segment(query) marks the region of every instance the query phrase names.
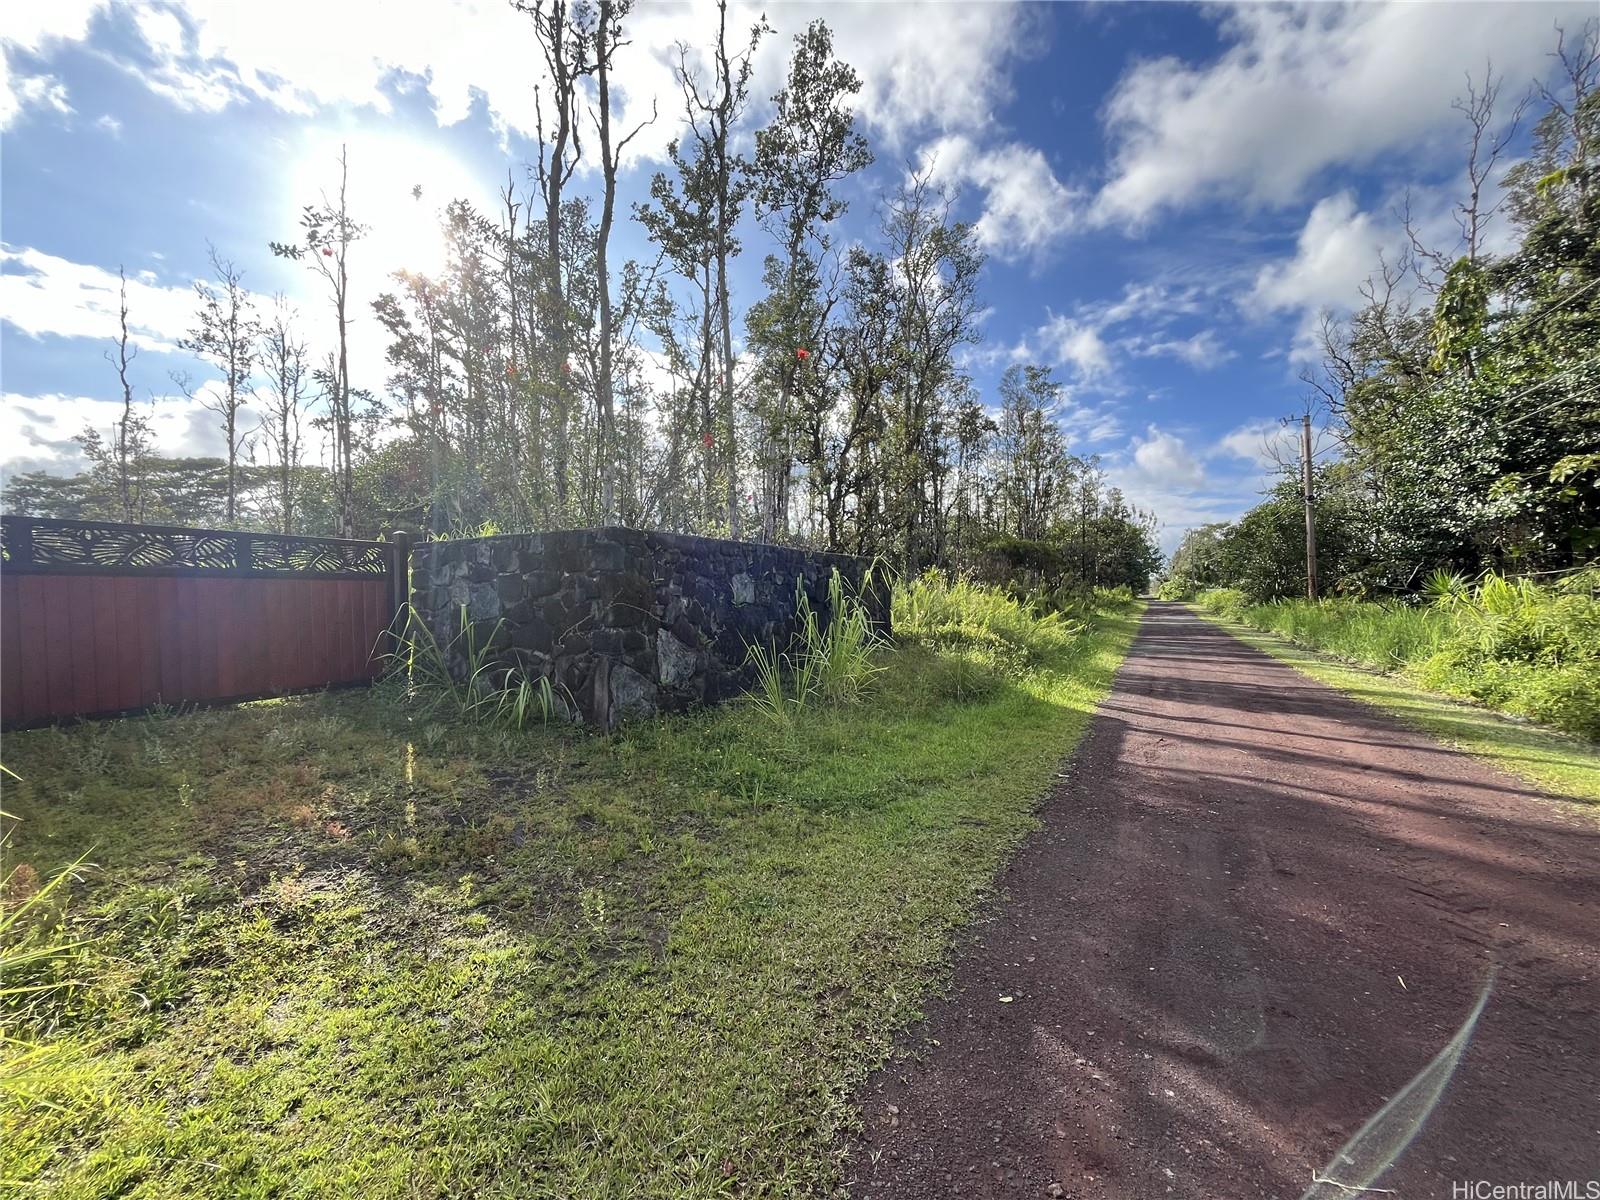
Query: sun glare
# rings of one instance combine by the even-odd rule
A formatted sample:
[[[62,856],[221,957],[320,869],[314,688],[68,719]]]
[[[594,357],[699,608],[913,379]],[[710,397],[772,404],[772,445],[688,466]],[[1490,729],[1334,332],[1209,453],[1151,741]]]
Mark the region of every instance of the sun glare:
[[[441,145],[419,137],[361,132],[343,137],[320,133],[300,155],[288,202],[295,208],[336,194],[340,145],[347,146],[349,165],[348,201],[351,215],[369,229],[354,255],[353,269],[379,272],[386,278],[399,269],[434,276],[443,270],[447,256],[441,218],[444,207],[453,199],[466,198],[482,204],[481,189],[466,168]]]

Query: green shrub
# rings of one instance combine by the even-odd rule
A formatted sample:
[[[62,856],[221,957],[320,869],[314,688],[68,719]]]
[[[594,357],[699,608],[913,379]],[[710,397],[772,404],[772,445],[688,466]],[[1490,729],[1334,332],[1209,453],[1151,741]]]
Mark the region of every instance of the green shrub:
[[[467,723],[523,729],[571,713],[573,706],[557,695],[550,677],[529,675],[523,668],[503,665],[494,652],[504,629],[504,621],[497,621],[486,638],[481,636],[464,605],[460,607],[458,630],[448,643],[442,645],[409,604],[399,619],[402,632],[396,649],[386,655],[386,671],[403,688],[406,698],[431,714],[441,713]]]
[[[1185,602],[1193,600],[1199,590],[1199,584],[1189,576],[1174,575],[1162,580],[1156,591],[1157,598],[1164,601],[1180,601]]]
[[[1318,601],[1282,600],[1252,605],[1239,589],[1213,589],[1199,593],[1195,603],[1207,610],[1308,646],[1389,670],[1402,669],[1428,687],[1460,695],[1589,737],[1600,738],[1600,601],[1594,593],[1599,572],[1590,569],[1551,587],[1488,573],[1473,587],[1460,577],[1437,571],[1425,584],[1426,606],[1334,599]]]
[[[1024,599],[961,577],[953,580],[931,571],[916,579],[900,583],[893,595],[893,622],[897,635],[941,646],[973,649],[1001,659],[1009,655],[1031,664],[1071,648],[1086,629],[1086,621],[1068,614],[1093,607],[1094,597],[1078,598],[1059,593],[1034,593]]]
[[[1199,592],[1195,598],[1195,604],[1228,620],[1244,621],[1249,602],[1244,592],[1235,588],[1211,588]]]
[[[833,570],[828,583],[829,619],[823,622],[800,583],[796,585],[799,632],[789,650],[753,645],[747,649],[756,673],[755,685],[750,694],[757,707],[779,722],[787,723],[813,701],[840,704],[857,703],[882,668],[873,660],[882,643],[864,603],[849,592],[838,569]]]

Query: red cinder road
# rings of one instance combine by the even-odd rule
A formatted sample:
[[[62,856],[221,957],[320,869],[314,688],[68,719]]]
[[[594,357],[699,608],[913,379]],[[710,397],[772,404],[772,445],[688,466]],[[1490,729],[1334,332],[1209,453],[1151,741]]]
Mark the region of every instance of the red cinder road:
[[[1472,1043],[1421,1132],[1376,1185],[1409,1200],[1451,1197],[1451,1183],[1600,1179],[1600,824],[1295,672],[1175,605],[1154,604],[1069,773],[1043,811],[1043,825],[1002,877],[1003,902],[958,955],[954,990],[908,1038],[914,1056],[881,1072],[864,1091],[866,1132],[851,1161],[854,1196],[921,1200],[936,1196],[1231,1200],[1301,1196],[1341,1146],[1453,1037],[1492,969],[1499,972]]]

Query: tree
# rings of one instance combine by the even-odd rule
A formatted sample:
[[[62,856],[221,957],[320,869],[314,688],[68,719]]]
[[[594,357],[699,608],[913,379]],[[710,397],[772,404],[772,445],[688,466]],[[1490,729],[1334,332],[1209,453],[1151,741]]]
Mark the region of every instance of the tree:
[[[673,459],[685,459],[684,442],[696,442],[700,461],[699,496],[693,501],[691,518],[704,528],[713,510],[723,504],[726,492],[718,483],[719,470],[726,464],[715,452],[720,443],[712,391],[720,374],[714,333],[717,298],[714,268],[714,163],[705,145],[696,141],[687,147],[675,138],[668,147],[674,173],[657,172],[651,180],[651,202],[635,206],[635,217],[658,247],[663,258],[692,290],[693,298],[682,313],[656,308],[650,329],[660,340],[675,377],[684,380],[669,399],[668,427],[674,440]]]
[[[582,80],[596,70],[590,51],[595,31],[587,24],[590,10],[585,6],[573,7],[565,0],[515,0],[515,7],[531,19],[547,72],[553,109],[547,131],[544,101],[536,92],[537,126],[539,152],[534,171],[544,203],[546,249],[544,287],[542,291],[543,319],[548,338],[543,361],[556,419],[553,450],[554,498],[557,509],[565,516],[569,498],[570,427],[573,405],[567,301],[563,275],[563,248],[564,190],[582,157],[579,115]]]
[[[227,479],[225,520],[231,527],[237,516],[238,475],[241,452],[248,446],[249,436],[242,427],[246,403],[251,397],[251,381],[260,329],[252,298],[242,283],[242,274],[231,260],[222,259],[213,245],[208,250],[215,283],[197,282],[195,288],[199,306],[191,333],[177,343],[222,375],[220,392],[208,392],[192,383],[186,374],[175,374],[174,380],[186,396],[221,416],[225,442]]]
[[[1484,569],[1550,571],[1578,565],[1600,547],[1600,474],[1590,465],[1600,450],[1600,370],[1592,350],[1600,341],[1600,190],[1592,186],[1600,135],[1600,22],[1590,22],[1578,37],[1558,36],[1561,86],[1540,89],[1544,110],[1534,123],[1532,151],[1505,171],[1502,203],[1487,186],[1522,111],[1501,122],[1494,116],[1498,83],[1490,73],[1457,104],[1469,121],[1465,196],[1456,209],[1461,239],[1452,249],[1425,248],[1414,236],[1412,262],[1400,269],[1383,262],[1366,289],[1367,303],[1349,322],[1324,328],[1324,364],[1310,382],[1330,413],[1364,515],[1359,560],[1348,567],[1349,586],[1382,590],[1414,588],[1434,567],[1469,573]],[[1484,223],[1502,207],[1517,240],[1498,255],[1485,247]]]
[[[1251,509],[1222,535],[1219,556],[1222,577],[1256,602],[1303,594],[1305,575],[1304,508],[1299,482],[1286,478],[1272,487],[1267,500]],[[1367,513],[1349,468],[1336,464],[1316,468],[1314,476],[1316,540],[1320,574],[1331,583],[1333,592],[1361,592],[1360,572],[1368,539]]]
[[[265,425],[271,459],[275,461],[277,484],[275,503],[278,527],[285,534],[293,533],[302,454],[301,421],[309,397],[310,373],[306,344],[294,329],[294,313],[281,293],[275,297],[272,317],[262,332],[258,358],[266,378]]]
[[[348,159],[346,148],[341,147],[339,159],[340,172],[337,199],[331,202],[325,195],[320,205],[306,205],[302,213],[302,240],[296,244],[270,242],[272,254],[307,264],[327,285],[334,311],[337,341],[328,370],[325,394],[334,452],[333,461],[334,488],[339,518],[339,536],[354,537],[355,525],[354,465],[354,410],[348,358],[349,247],[366,233],[366,228],[350,216],[347,199]]]
[[[1225,537],[1230,527],[1229,522],[1216,522],[1193,527],[1186,531],[1170,558],[1168,574],[1173,578],[1182,578],[1200,587],[1215,587],[1228,582],[1223,566],[1222,552]]]
[[[649,123],[642,123],[613,146],[611,132],[610,74],[615,50],[626,43],[621,40],[622,21],[631,8],[632,0],[600,0],[599,15],[594,34],[594,60],[598,89],[596,122],[602,163],[603,199],[596,251],[599,298],[599,368],[597,390],[600,424],[599,456],[602,474],[601,520],[607,524],[614,519],[617,450],[614,405],[614,332],[608,253],[614,216],[618,162],[628,143]]]
[[[108,449],[100,445],[97,433],[91,430],[78,439],[88,457],[113,475],[120,508],[121,521],[132,522],[140,518],[142,507],[142,464],[151,447],[150,420],[143,414],[135,412],[129,367],[137,355],[129,340],[126,278],[124,269],[119,265],[119,333],[114,354],[108,351],[106,358],[116,367],[122,398],[122,414],[113,429],[112,445]]]
[[[884,514],[900,543],[895,549],[906,570],[916,570],[943,556],[943,487],[949,464],[945,442],[948,408],[965,389],[967,381],[956,366],[956,351],[978,340],[977,282],[984,261],[972,224],[951,220],[952,198],[919,173],[905,182],[886,204],[882,233],[894,283],[894,364],[883,468]]]
[[[723,474],[726,486],[726,524],[730,536],[737,538],[740,532],[739,467],[730,291],[727,266],[741,249],[734,234],[742,208],[752,186],[746,163],[732,149],[732,132],[746,105],[755,49],[768,27],[763,19],[752,26],[744,53],[729,54],[726,0],[718,0],[718,32],[713,54],[713,79],[704,85],[689,67],[689,47],[680,42],[678,76],[685,95],[690,131],[709,170],[710,258],[715,267],[715,294],[722,367],[717,377],[723,430]]]
[[[780,241],[780,253],[767,256],[763,274],[769,294],[751,310],[748,321],[750,346],[761,359],[761,382],[776,390],[772,403],[759,416],[762,439],[762,535],[768,540],[789,525],[789,480],[795,452],[793,399],[796,389],[807,376],[807,363],[829,310],[821,298],[820,259],[832,248],[825,227],[846,212],[846,203],[835,194],[834,186],[873,161],[864,138],[856,130],[848,99],[859,92],[862,83],[852,68],[833,58],[831,35],[826,24],[817,19],[796,40],[786,85],[772,98],[775,113],[769,126],[757,131],[752,187],[758,216]]]
[[[1046,367],[1013,365],[1006,370],[1000,385],[1001,413],[996,436],[998,517],[1010,534],[1025,539],[1041,539],[1061,517],[1071,489],[1072,464],[1053,414],[1059,400],[1060,387]]]

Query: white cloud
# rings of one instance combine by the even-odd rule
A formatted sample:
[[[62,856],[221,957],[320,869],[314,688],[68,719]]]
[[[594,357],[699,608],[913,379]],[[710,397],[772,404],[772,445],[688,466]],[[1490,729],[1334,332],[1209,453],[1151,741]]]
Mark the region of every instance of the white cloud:
[[[148,61],[123,60],[122,65],[154,91],[182,107],[212,112],[253,97],[298,115],[343,105],[392,111],[392,89],[424,90],[440,126],[460,122],[480,103],[498,128],[531,137],[537,125],[535,93],[543,78],[529,19],[504,0],[417,0],[405,6],[386,0],[283,0],[271,5],[222,0],[188,0],[180,7],[143,0],[117,7],[104,0],[73,0],[69,3],[30,5],[21,30],[8,30],[4,38],[34,52],[89,36],[92,16],[103,13],[127,14]],[[813,18],[824,17],[834,32],[836,53],[856,68],[864,83],[857,106],[862,118],[893,146],[918,133],[982,128],[1010,90],[1006,61],[1035,47],[1035,17],[1021,4],[848,6],[811,2],[767,8],[746,2],[729,6],[730,41],[737,46],[764,12],[773,27],[757,55],[751,95],[758,106],[781,85],[793,39]],[[716,9],[703,2],[691,8],[674,5],[639,6],[627,20],[631,43],[619,56],[615,87],[621,127],[632,128],[658,107],[661,117],[634,145],[643,157],[660,157],[679,126],[682,99],[672,73],[679,41],[689,42],[694,63],[715,31]]]
[[[1360,285],[1372,274],[1385,247],[1395,244],[1397,230],[1383,227],[1370,213],[1359,210],[1354,194],[1347,191],[1322,199],[1312,209],[1300,233],[1293,259],[1268,265],[1259,272],[1248,300],[1261,311],[1346,309],[1358,300]]]
[[[1099,446],[1120,436],[1123,431],[1121,420],[1113,406],[1106,404],[1095,405],[1069,401],[1062,403],[1053,415],[1055,422],[1065,435],[1070,446]]]
[[[1136,340],[1132,346],[1134,353],[1142,357],[1165,356],[1177,359],[1200,371],[1208,371],[1216,368],[1236,357],[1234,351],[1224,345],[1215,330],[1205,329],[1187,338],[1176,338],[1141,342]]]
[[[1200,313],[1220,302],[1218,297],[1208,301],[1199,288],[1174,288],[1161,283],[1129,283],[1117,299],[1079,304],[1070,315],[1047,312],[1046,321],[1010,347],[999,347],[977,358],[988,361],[1043,362],[1070,368],[1077,384],[1104,384],[1113,373],[1118,354],[1167,355],[1182,359],[1199,369],[1208,369],[1233,357],[1214,331],[1206,330],[1184,339],[1160,334],[1176,317]],[[1116,337],[1116,328],[1135,321],[1144,332]]]
[[[1136,436],[1131,443],[1133,469],[1135,473],[1151,484],[1165,488],[1199,488],[1205,481],[1205,471],[1201,462],[1187,447],[1183,439],[1151,423],[1143,437]]]
[[[1222,33],[1232,44],[1214,61],[1198,67],[1170,56],[1141,62],[1124,74],[1105,106],[1104,119],[1113,149],[1108,181],[1095,201],[1094,217],[1101,222],[1143,222],[1161,211],[1220,195],[1273,206],[1295,200],[1330,166],[1371,164],[1387,153],[1429,146],[1442,138],[1459,147],[1462,118],[1449,105],[1464,89],[1464,70],[1479,70],[1488,59],[1510,83],[1508,95],[1549,70],[1556,21],[1575,29],[1593,15],[1593,3],[1480,3],[1476,4],[1347,4],[1241,5],[1224,10]]]
[[[1297,433],[1279,421],[1259,420],[1240,425],[1219,439],[1212,451],[1216,456],[1243,460],[1252,464],[1261,472],[1275,472],[1281,464],[1295,462],[1299,453]]]
[[[1072,368],[1080,380],[1091,381],[1104,376],[1112,369],[1110,351],[1097,326],[1068,316],[1050,314],[1045,324],[1040,327],[1029,344],[1036,349],[1031,353],[1015,357],[1031,357],[1042,356],[1054,363]]]
[[[8,392],[0,396],[0,443],[6,447],[0,465],[8,475],[38,469],[64,474],[80,471],[88,465],[74,439],[90,427],[108,438],[115,422],[121,419],[122,406],[119,400],[64,394],[24,395]],[[191,399],[178,394],[140,403],[140,412],[149,419],[155,450],[162,455],[219,457],[225,454],[225,438],[218,415],[204,407],[200,397],[211,394],[209,385]],[[241,427],[253,429],[259,422],[258,414],[246,409],[241,417]]]
[[[115,272],[57,257],[32,248],[19,248],[0,243],[0,318],[21,332],[34,337],[49,335],[110,340],[118,335],[119,279]],[[134,346],[153,351],[171,351],[177,339],[184,336],[192,321],[194,297],[191,287],[161,285],[148,272],[128,273],[129,337]]]
[[[14,4],[7,7],[5,26],[0,41],[33,54],[38,54],[55,42],[82,40],[87,34],[91,17],[106,5],[107,0],[50,0],[46,3]]]
[[[91,17],[105,0],[52,0],[48,3],[8,4],[0,37],[0,131],[9,128],[28,107],[45,106],[63,114],[72,113],[65,87],[54,76],[22,72],[15,63],[16,51],[37,57],[59,42],[81,40],[87,35]]]
[[[1234,518],[1254,501],[1254,481],[1234,476],[1213,477],[1202,457],[1191,450],[1182,436],[1150,424],[1142,435],[1133,435],[1125,447],[1106,456],[1106,481],[1120,490],[1132,505],[1156,513],[1161,523],[1158,534],[1163,551],[1172,552],[1187,526]]]
[[[0,130],[9,129],[27,110],[50,109],[61,115],[70,115],[75,111],[69,101],[66,87],[55,76],[13,74],[10,63],[0,51]]]
[[[960,186],[969,184],[983,191],[984,210],[976,225],[977,240],[984,250],[1006,260],[1030,258],[1044,252],[1077,226],[1083,193],[1061,183],[1040,150],[1013,141],[986,150],[964,135],[947,135],[923,149],[922,165],[935,181]]]

